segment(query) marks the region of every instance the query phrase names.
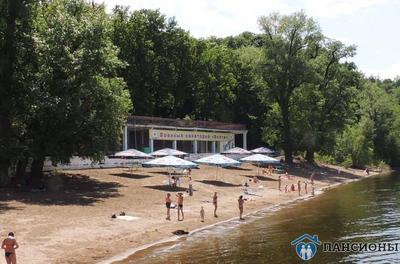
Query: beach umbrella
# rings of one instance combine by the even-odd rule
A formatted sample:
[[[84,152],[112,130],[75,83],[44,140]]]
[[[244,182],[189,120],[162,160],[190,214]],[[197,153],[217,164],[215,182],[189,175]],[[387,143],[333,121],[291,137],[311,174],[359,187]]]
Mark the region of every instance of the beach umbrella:
[[[144,167],[168,167],[169,169],[169,185],[170,183],[171,177],[171,173],[172,169],[170,168],[186,168],[184,169],[191,168],[196,168],[198,165],[190,161],[185,160],[174,156],[164,156],[166,157],[157,158],[153,160],[146,162],[141,165]]]
[[[256,154],[240,159],[244,162],[256,164],[258,168],[257,173],[258,176],[259,174],[259,166],[262,164],[279,164],[280,162],[280,161],[274,158],[272,158],[268,156],[260,154]]]
[[[260,147],[252,150],[251,151],[252,153],[259,154],[273,154],[276,152],[268,148],[264,147]]]
[[[109,156],[109,158],[114,159],[131,159],[135,160],[148,159],[152,159],[153,157],[145,153],[135,149],[130,149],[126,150],[118,152],[111,156]],[[131,168],[131,172],[132,174],[132,169],[134,164],[140,164],[140,161],[135,161],[137,162],[131,162],[132,166]]]
[[[157,158],[156,159],[146,162],[141,165],[144,167],[164,167],[183,168],[194,168],[198,166],[198,165],[190,161],[185,160],[174,156],[167,156],[163,157]]]
[[[253,153],[249,151],[239,147],[235,147],[235,148],[230,149],[222,152],[222,154],[233,154],[244,155],[251,154]]]
[[[168,148],[164,148],[150,153],[151,156],[159,157],[170,156],[184,156],[188,154],[189,153],[184,152],[174,149]]]
[[[123,158],[140,159],[148,159],[153,158],[152,156],[138,150],[134,149],[129,149],[127,150],[121,151],[114,154],[115,155],[109,156],[112,158]]]
[[[210,156],[204,157],[194,161],[195,162],[201,164],[209,165],[219,167],[238,166],[242,163],[238,161],[222,155],[220,154],[216,154]],[[218,169],[217,168],[216,177],[217,178]]]

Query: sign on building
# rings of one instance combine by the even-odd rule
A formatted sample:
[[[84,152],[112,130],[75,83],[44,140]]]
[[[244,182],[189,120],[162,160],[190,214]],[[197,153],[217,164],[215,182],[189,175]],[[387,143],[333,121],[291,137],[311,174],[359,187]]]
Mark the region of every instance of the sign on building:
[[[170,130],[150,129],[149,131],[150,139],[157,140],[166,140],[189,141],[195,141],[193,140],[202,141],[229,141],[234,140],[234,133],[207,132],[201,131],[190,131]]]

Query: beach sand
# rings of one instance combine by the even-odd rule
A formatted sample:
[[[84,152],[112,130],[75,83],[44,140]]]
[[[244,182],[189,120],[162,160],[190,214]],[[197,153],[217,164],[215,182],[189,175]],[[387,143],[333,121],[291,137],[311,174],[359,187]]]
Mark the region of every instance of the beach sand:
[[[243,193],[243,183],[257,173],[257,167],[245,163],[240,169],[218,169],[218,178],[216,179],[216,167],[200,166],[200,169],[192,170],[194,194],[191,198],[186,192],[188,177],[182,178],[181,185],[182,189],[172,190],[166,186],[168,179],[167,170],[162,168],[140,169],[131,171],[126,168],[79,170],[59,172],[48,180],[51,184],[52,192],[19,192],[9,189],[0,189],[0,233],[3,238],[10,231],[14,231],[20,247],[17,252],[19,263],[39,264],[48,263],[96,263],[122,253],[127,250],[173,236],[171,232],[180,229],[189,231],[238,216],[237,197]],[[308,181],[312,170],[306,168],[305,164],[297,164],[289,169],[290,175],[294,175],[293,180],[286,180],[282,174],[282,192],[278,192],[278,175],[259,177],[260,181],[256,184],[251,183],[250,187],[257,195],[245,195],[249,200],[245,202],[244,210],[245,214],[291,200],[299,196],[297,192],[284,193],[284,185],[294,183],[297,189],[297,180]],[[319,166],[314,177],[316,190],[365,177],[362,171],[341,169],[340,175],[334,166]],[[176,210],[171,208],[171,221],[166,221],[165,196],[169,191],[175,203],[178,190],[184,192],[184,206],[185,220],[178,223]],[[212,197],[214,192],[218,192],[219,199],[218,218],[213,217]],[[129,219],[112,219],[111,214],[125,211]],[[205,222],[201,223],[199,212],[202,205],[205,211]],[[311,192],[311,184],[308,184],[308,191]],[[304,196],[304,183],[302,192]]]

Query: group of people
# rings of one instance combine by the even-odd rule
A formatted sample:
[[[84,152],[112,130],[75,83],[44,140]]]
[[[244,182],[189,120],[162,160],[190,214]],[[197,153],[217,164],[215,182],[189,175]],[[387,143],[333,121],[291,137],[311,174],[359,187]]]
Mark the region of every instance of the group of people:
[[[299,179],[297,183],[297,189],[296,186],[294,183],[285,185],[285,193],[298,191],[298,195],[301,196],[302,184],[304,184],[304,188],[305,194],[308,194],[308,182],[306,181],[301,182]],[[315,192],[314,183],[314,172],[313,172],[310,177],[311,185],[311,193],[314,197],[314,190]],[[278,179],[278,190],[281,191],[282,185],[282,176],[279,176]],[[285,174],[287,180],[290,180],[291,178],[287,171]]]
[[[171,220],[171,211],[170,213],[171,208],[173,209],[177,208],[177,211],[178,221],[183,221],[184,219],[183,204],[184,199],[183,194],[181,192],[176,195],[176,205],[172,203],[171,193],[167,193],[166,197],[165,198],[165,203],[167,211],[167,215],[166,220]],[[244,201],[246,201],[247,200],[243,198],[243,195],[240,195],[238,199],[239,216],[240,220],[243,220],[243,213]],[[212,202],[214,209],[214,217],[216,218],[218,217],[217,213],[218,205],[218,193],[214,191],[214,194],[212,198]],[[200,216],[201,222],[204,222],[205,216],[205,211],[203,206],[201,206],[200,212]]]
[[[6,261],[7,264],[16,264],[17,262],[16,254],[16,250],[19,246],[16,240],[13,232],[11,232],[7,235],[9,236],[3,240],[1,248],[4,249],[5,253],[5,257]]]

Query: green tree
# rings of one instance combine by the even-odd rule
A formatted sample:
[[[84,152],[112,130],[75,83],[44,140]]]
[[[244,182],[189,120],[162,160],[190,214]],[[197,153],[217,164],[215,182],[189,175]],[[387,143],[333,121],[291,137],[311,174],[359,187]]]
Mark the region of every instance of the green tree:
[[[35,22],[36,55],[38,59],[38,69],[36,77],[31,84],[31,91],[32,103],[30,107],[30,113],[24,121],[26,125],[26,132],[25,136],[30,156],[33,157],[31,172],[34,179],[40,179],[42,175],[43,163],[47,155],[55,162],[68,162],[72,155],[101,159],[107,150],[113,149],[119,142],[121,130],[131,105],[128,92],[124,90],[125,84],[122,79],[117,77],[117,70],[124,65],[117,57],[118,50],[112,43],[110,38],[111,28],[110,21],[103,6],[92,6],[81,0],[68,1],[64,0],[57,0],[43,3]]]
[[[358,89],[360,85],[360,75],[353,63],[341,63],[340,61],[353,55],[355,50],[353,46],[347,47],[338,41],[330,41],[320,48],[317,56],[309,62],[315,77],[312,81],[303,85],[294,93],[293,108],[293,121],[296,131],[296,137],[298,141],[298,147],[306,151],[306,158],[308,162],[314,163],[314,153],[317,151],[331,151],[335,143],[336,134],[340,134],[344,128],[352,119],[355,110],[354,103]]]
[[[21,113],[26,113],[26,102],[27,94],[25,90],[25,81],[31,73],[31,68],[35,66],[30,55],[32,48],[32,16],[35,11],[35,6],[34,1],[26,0],[4,0],[0,2],[0,185],[7,184],[9,180],[8,173],[11,165],[21,149],[18,127],[16,116]]]
[[[285,161],[291,164],[293,148],[291,121],[291,107],[293,92],[302,85],[311,81],[313,76],[309,61],[316,56],[323,37],[320,28],[312,18],[308,18],[302,11],[291,15],[280,15],[276,13],[266,17],[261,17],[258,22],[266,37],[264,48],[265,56],[265,61],[263,67],[263,77],[267,85],[266,90],[271,99],[279,105],[281,144],[285,154]]]

